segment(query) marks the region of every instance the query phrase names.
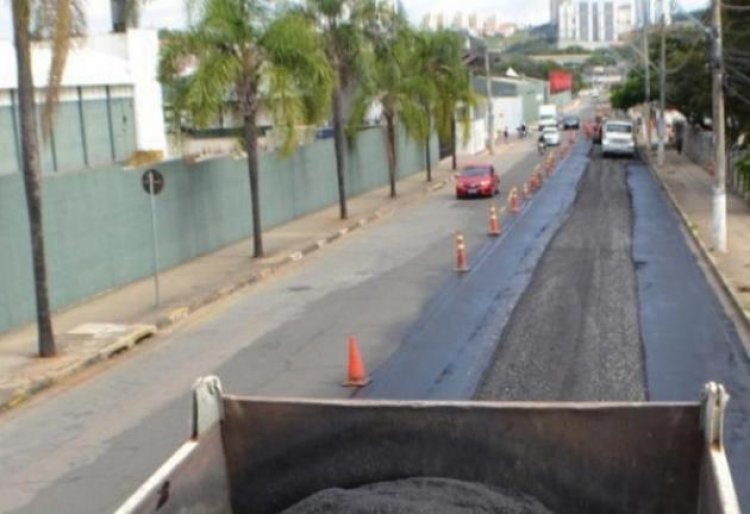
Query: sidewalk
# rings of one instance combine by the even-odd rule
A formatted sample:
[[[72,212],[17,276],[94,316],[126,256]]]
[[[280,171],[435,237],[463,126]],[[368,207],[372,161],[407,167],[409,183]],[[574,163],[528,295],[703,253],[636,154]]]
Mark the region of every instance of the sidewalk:
[[[714,267],[737,306],[744,311],[746,321],[750,322],[750,204],[732,193],[727,192],[727,228],[728,252],[724,254],[707,250],[712,247],[711,227],[712,221],[712,178],[707,171],[673,150],[666,150],[664,166],[660,167],[655,164],[655,158],[650,159],[654,170],[665,186],[667,191],[685,219],[687,224],[702,246],[702,250]]]
[[[104,293],[90,300],[57,313],[53,317],[59,355],[49,359],[36,358],[36,326],[32,324],[0,335],[0,412],[94,364],[122,352],[187,317],[196,310],[266,278],[369,223],[389,215],[396,209],[417,201],[450,183],[453,175],[449,158],[433,165],[433,181],[427,184],[423,170],[397,182],[398,197],[390,200],[387,185],[348,200],[349,220],[339,220],[338,204],[264,232],[265,259],[250,259],[252,244],[249,238],[160,273],[161,304],[158,308],[154,306],[154,285],[151,277],[110,292]],[[497,155],[526,142],[516,140],[496,147]],[[471,156],[459,157],[459,163],[472,160]]]

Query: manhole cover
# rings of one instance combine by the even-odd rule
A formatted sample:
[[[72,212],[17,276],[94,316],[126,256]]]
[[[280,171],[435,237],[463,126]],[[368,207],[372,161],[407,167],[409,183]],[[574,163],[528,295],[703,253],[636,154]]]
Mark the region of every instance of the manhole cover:
[[[298,286],[293,286],[288,288],[288,291],[293,292],[298,292],[310,290],[312,289],[312,287],[307,285],[302,285]]]

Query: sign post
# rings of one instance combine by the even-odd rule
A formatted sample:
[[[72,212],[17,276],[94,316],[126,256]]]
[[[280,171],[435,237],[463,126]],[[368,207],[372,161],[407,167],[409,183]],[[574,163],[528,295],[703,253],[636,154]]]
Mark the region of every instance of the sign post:
[[[160,304],[159,270],[160,268],[159,262],[157,220],[156,203],[155,198],[162,190],[164,186],[164,177],[160,172],[154,169],[148,169],[142,176],[142,186],[149,196],[150,201],[151,223],[153,258],[153,269],[155,300],[155,305],[157,308]]]

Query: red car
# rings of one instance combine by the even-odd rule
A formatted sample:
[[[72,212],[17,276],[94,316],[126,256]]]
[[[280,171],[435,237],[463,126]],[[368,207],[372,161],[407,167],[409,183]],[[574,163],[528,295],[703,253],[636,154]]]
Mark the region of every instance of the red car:
[[[456,198],[464,198],[470,196],[486,196],[491,197],[498,193],[500,188],[500,179],[492,165],[488,164],[471,164],[466,166],[459,176],[456,179]]]

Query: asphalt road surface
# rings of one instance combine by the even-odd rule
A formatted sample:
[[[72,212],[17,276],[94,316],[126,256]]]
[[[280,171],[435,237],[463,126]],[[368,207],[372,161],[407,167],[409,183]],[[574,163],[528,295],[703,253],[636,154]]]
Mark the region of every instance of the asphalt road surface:
[[[258,286],[213,305],[171,332],[104,366],[84,380],[51,391],[0,418],[0,512],[103,513],[121,503],[188,435],[190,403],[188,392],[197,375],[219,374],[227,391],[239,394],[332,397],[351,395],[340,385],[345,373],[347,336],[355,334],[375,380],[360,393],[365,396],[452,398],[473,396],[515,399],[696,399],[702,383],[712,379],[724,382],[733,395],[727,427],[731,466],[744,504],[750,506],[750,450],[748,440],[750,365],[740,339],[687,245],[679,221],[648,171],[636,161],[590,159],[583,143],[520,215],[504,218],[504,236],[497,240],[486,237],[488,200],[456,201],[448,188],[407,207]],[[540,160],[531,142],[493,158],[503,178],[502,194],[521,183]],[[453,233],[464,230],[473,270],[461,278],[453,270]],[[454,327],[442,330],[452,318]],[[467,317],[449,317],[454,311]]]
[[[135,490],[188,436],[191,385],[197,376],[208,374],[220,376],[227,391],[240,394],[334,397],[348,396],[351,391],[340,386],[345,376],[347,336],[357,335],[368,366],[374,370],[396,350],[433,295],[454,275],[454,231],[463,229],[471,255],[487,245],[489,199],[457,201],[448,187],[325,249],[286,272],[210,307],[175,330],[109,363],[79,383],[48,392],[32,402],[0,417],[0,512],[76,514],[109,512]],[[503,200],[511,187],[520,185],[539,161],[532,139],[494,156],[493,162],[501,174]],[[507,231],[515,223],[508,217],[503,217]]]
[[[643,353],[638,321],[636,276],[632,258],[632,213],[624,162],[594,158],[579,185],[579,191],[571,213],[548,247],[502,336],[500,344],[477,395],[481,399],[553,401],[640,401],[647,398]]]

